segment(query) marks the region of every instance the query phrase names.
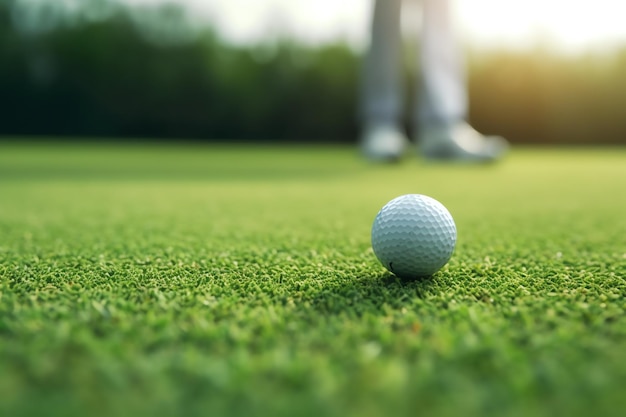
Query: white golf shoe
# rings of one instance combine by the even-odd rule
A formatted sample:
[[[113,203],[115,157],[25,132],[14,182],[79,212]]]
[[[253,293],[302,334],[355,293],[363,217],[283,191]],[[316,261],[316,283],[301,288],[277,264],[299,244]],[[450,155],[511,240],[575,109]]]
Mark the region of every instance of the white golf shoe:
[[[432,127],[421,130],[419,135],[418,148],[420,152],[426,159],[431,160],[469,162],[491,162],[500,158],[505,154],[509,147],[508,142],[503,138],[499,136],[485,136],[478,132],[467,123],[463,122],[453,126],[437,127]]]
[[[409,141],[404,133],[396,126],[389,124],[375,124],[365,128],[361,138],[361,149],[365,157],[373,161],[382,162],[394,162],[399,160],[403,155],[408,145]]]

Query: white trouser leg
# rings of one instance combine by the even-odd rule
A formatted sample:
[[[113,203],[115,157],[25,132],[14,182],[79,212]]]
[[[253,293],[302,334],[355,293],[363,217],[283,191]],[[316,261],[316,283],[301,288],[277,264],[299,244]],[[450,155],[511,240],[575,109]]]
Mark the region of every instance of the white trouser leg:
[[[462,53],[455,37],[452,7],[451,2],[447,0],[422,0],[422,13],[423,17],[421,43],[421,78],[418,83],[417,100],[419,104],[415,118],[420,130],[433,126],[452,125],[466,119],[467,115],[467,95],[464,62]]]
[[[390,125],[399,125],[402,112],[402,103],[403,99],[401,82],[400,63],[400,18],[401,0],[375,0],[371,31],[370,46],[365,56],[362,76],[360,116],[363,123],[371,125],[379,124]]]

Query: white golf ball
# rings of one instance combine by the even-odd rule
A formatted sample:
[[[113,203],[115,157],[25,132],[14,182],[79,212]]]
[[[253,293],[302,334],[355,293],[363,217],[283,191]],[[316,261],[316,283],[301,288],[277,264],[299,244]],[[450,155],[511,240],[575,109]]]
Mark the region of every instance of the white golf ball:
[[[374,253],[379,260],[389,271],[402,278],[410,278],[430,276],[436,272],[449,261],[455,248],[457,233],[454,221],[448,210],[436,200],[428,196],[416,194],[408,194],[393,199],[382,208],[377,215],[372,226],[371,241]]]

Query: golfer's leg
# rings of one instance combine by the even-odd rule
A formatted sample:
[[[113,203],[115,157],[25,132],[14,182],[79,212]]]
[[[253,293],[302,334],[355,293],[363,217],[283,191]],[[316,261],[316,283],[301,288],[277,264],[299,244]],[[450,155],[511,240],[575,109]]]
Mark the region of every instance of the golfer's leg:
[[[360,116],[363,127],[363,135],[361,141],[362,149],[367,156],[374,159],[394,159],[399,157],[404,150],[406,139],[401,130],[402,101],[403,102],[400,68],[400,18],[401,0],[375,0],[371,28],[371,35],[369,47],[364,58],[361,91]]]
[[[417,122],[420,127],[431,125],[453,124],[465,119],[467,115],[467,96],[464,63],[461,51],[454,32],[453,16],[450,0],[421,0],[423,5],[422,17],[423,16],[420,60],[421,64],[421,79],[419,83],[418,97]]]
[[[502,138],[495,136],[484,136],[476,131],[466,122],[468,110],[468,99],[463,55],[455,34],[452,2],[448,0],[423,0],[423,14],[421,53],[421,79],[419,83],[418,106],[416,117],[419,147],[425,158],[479,162],[492,161],[499,158],[508,148],[507,142]]]

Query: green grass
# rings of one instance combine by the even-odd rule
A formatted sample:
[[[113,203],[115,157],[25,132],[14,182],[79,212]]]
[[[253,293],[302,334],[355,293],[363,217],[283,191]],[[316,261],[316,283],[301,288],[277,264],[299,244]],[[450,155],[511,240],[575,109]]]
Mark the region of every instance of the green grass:
[[[486,416],[621,415],[626,404],[626,149],[516,150],[502,164],[476,167],[425,164],[411,159],[398,166],[372,166],[359,160],[354,149],[338,147],[217,147],[7,144],[0,146],[0,416],[356,416],[475,415]],[[459,242],[451,262],[431,279],[403,282],[384,271],[370,249],[370,227],[376,213],[389,199],[404,193],[423,193],[442,201],[455,216]]]

